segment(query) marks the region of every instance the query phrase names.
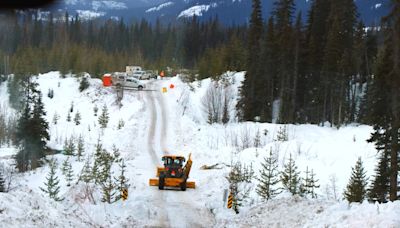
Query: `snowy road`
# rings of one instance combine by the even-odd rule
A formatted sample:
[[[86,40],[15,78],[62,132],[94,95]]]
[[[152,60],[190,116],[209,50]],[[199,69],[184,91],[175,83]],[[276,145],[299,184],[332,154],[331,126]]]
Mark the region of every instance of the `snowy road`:
[[[160,191],[156,188],[152,188],[156,190],[155,197],[155,203],[159,209],[156,227],[210,227],[214,223],[214,219],[210,212],[205,208],[199,208],[199,205],[194,202],[194,195],[196,190],[189,189],[185,192],[172,190]],[[145,102],[149,108],[151,121],[148,131],[147,145],[149,154],[152,160],[154,166],[153,169],[156,170],[156,166],[158,165],[162,155],[168,154],[173,151],[168,148],[168,124],[169,112],[164,100],[163,94],[161,92],[161,82],[155,81],[148,84],[148,85],[153,91],[146,93]]]

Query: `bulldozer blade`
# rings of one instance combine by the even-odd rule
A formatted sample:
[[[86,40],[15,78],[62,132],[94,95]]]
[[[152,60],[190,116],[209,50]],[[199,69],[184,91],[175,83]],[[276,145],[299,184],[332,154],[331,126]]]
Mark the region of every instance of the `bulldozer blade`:
[[[195,182],[189,181],[186,182],[187,188],[193,188],[194,190],[195,186]]]
[[[149,179],[149,185],[152,186],[158,186],[159,182],[159,179]]]
[[[167,187],[180,187],[182,180],[177,178],[165,178],[165,182],[164,186]],[[149,179],[149,185],[152,186],[158,186],[159,182],[159,179]],[[187,181],[186,183],[186,187],[189,188],[195,188],[195,182],[191,181]]]

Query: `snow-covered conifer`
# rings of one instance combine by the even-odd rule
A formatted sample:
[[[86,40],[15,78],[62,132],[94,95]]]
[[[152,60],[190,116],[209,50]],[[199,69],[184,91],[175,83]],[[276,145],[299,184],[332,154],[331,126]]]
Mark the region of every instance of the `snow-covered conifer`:
[[[299,193],[300,178],[299,176],[300,172],[297,171],[297,167],[294,160],[293,159],[291,154],[290,153],[289,161],[284,166],[284,170],[281,174],[281,180],[283,185],[285,189],[292,193],[294,195]]]
[[[260,171],[260,178],[258,179],[260,183],[257,186],[256,192],[260,195],[263,199],[268,200],[272,198],[277,194],[279,193],[279,189],[274,186],[279,183],[279,176],[277,159],[274,156],[271,149],[269,156],[264,158],[264,163],[262,163],[262,168]]]
[[[350,202],[362,202],[366,197],[366,193],[367,193],[366,189],[367,183],[366,172],[364,169],[361,157],[359,157],[356,163],[355,167],[352,167],[352,173],[348,184],[344,193],[345,199],[349,201]]]
[[[75,115],[74,120],[75,124],[78,125],[81,123],[81,115],[79,111],[77,111]]]
[[[47,188],[44,188],[40,187],[41,190],[47,194],[52,199],[56,201],[61,201],[64,199],[58,196],[60,189],[58,176],[57,178],[56,173],[56,164],[54,160],[51,160],[49,164],[50,170],[47,177],[46,178],[46,182],[44,183],[46,187]]]
[[[102,129],[107,128],[108,123],[109,119],[108,109],[106,105],[103,105],[102,112],[99,117],[98,121]]]

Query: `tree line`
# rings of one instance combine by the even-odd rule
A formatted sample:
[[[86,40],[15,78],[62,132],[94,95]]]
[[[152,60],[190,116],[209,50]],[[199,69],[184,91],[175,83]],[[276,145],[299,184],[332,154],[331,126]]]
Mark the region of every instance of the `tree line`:
[[[152,24],[143,19],[141,22],[127,23],[121,18],[117,20],[110,19],[106,20],[98,19],[82,20],[78,15],[72,16],[66,12],[64,16],[54,17],[51,13],[46,17],[41,16],[38,12],[33,11],[9,12],[2,20],[0,27],[3,32],[0,35],[0,58],[9,57],[9,67],[0,63],[0,72],[8,71],[17,74],[36,74],[40,72],[45,72],[59,70],[62,74],[87,72],[95,77],[99,77],[104,73],[124,70],[126,65],[140,65],[150,69],[163,69],[167,67],[196,69],[202,57],[212,49],[221,48],[222,44],[226,45],[224,52],[229,50],[228,46],[235,47],[243,43],[246,30],[246,26],[226,27],[222,26],[217,18],[202,22],[195,17],[179,24],[164,24],[159,20]],[[225,53],[231,65],[244,66],[241,62],[231,58],[243,54],[235,48],[231,54]],[[219,66],[221,72],[223,67]]]
[[[259,120],[264,122],[329,124],[337,127],[353,122],[366,123],[375,126],[369,142],[374,142],[380,156],[373,182],[374,197],[381,202],[398,200],[399,176],[400,89],[400,2],[390,1],[391,13],[382,19],[379,31],[365,27],[359,17],[353,0],[314,0],[307,16],[307,22],[303,25],[301,14],[294,15],[295,5],[293,0],[276,0],[273,15],[264,23],[261,12],[261,0],[253,0],[253,9],[250,21],[247,46],[248,50],[246,76],[240,91],[241,97],[237,105],[238,116],[243,121]]]

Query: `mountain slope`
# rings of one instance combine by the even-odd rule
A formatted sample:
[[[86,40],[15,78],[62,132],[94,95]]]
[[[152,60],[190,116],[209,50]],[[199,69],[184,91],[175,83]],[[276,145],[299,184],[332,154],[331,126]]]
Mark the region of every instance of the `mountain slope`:
[[[57,4],[51,7],[51,10],[58,12],[68,10],[72,16],[76,13],[80,14],[90,12],[95,15],[107,18],[118,17],[124,17],[125,21],[138,20],[145,18],[151,21],[155,21],[158,17],[164,22],[173,22],[187,17],[197,16],[204,20],[217,16],[225,24],[240,24],[248,22],[248,18],[251,11],[251,0],[140,0],[136,1],[124,0],[92,0],[88,1],[68,0],[59,0]],[[388,13],[389,0],[355,0],[360,14],[360,18],[368,25],[379,24],[380,18]],[[302,13],[305,18],[311,4],[311,0],[295,0],[297,11]],[[273,1],[262,1],[264,19],[268,17],[273,9]]]

